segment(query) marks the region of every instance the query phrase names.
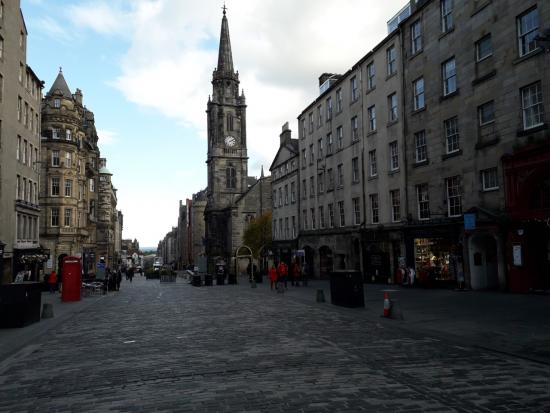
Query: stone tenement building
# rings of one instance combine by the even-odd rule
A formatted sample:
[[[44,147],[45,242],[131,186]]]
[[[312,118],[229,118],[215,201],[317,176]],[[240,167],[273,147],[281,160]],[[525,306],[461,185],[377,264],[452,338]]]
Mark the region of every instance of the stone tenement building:
[[[363,270],[366,278],[372,281],[386,281],[389,275],[397,266],[399,258],[405,253],[400,230],[403,213],[405,176],[402,156],[404,144],[403,140],[402,99],[401,86],[403,69],[399,66],[401,49],[399,32],[394,31],[343,75],[323,74],[319,80],[321,95],[299,115],[300,135],[299,143],[300,157],[300,246],[304,250],[313,275],[324,277],[334,269],[350,268]]]
[[[190,231],[188,218],[191,201],[187,199],[185,205],[180,199],[179,204],[176,246],[176,263],[175,267],[180,270],[185,268],[191,263],[190,254]]]
[[[164,265],[168,265],[173,269],[177,269],[177,239],[178,227],[172,227],[172,228],[159,243],[157,247],[157,256],[161,257]]]
[[[239,75],[234,70],[227,18],[224,8],[221,29],[218,62],[212,78],[213,92],[207,103],[207,122],[208,138],[207,167],[208,172],[207,203],[205,211],[206,253],[208,257],[210,271],[217,262],[224,262],[228,264],[242,243],[242,239],[245,228],[251,220],[271,209],[271,188],[270,179],[262,175],[259,180],[248,177],[248,168],[245,95],[239,91]]]
[[[200,258],[205,256],[205,247],[204,243],[205,237],[205,225],[204,214],[206,206],[206,190],[203,190],[193,194],[191,204],[191,214],[189,220],[191,227],[192,250],[191,255],[192,259],[191,264],[198,265]]]
[[[115,245],[118,215],[116,208],[117,202],[116,190],[112,183],[112,174],[107,168],[107,160],[104,158],[99,158],[99,167],[98,204],[97,227],[97,253],[101,259],[102,256],[109,267],[116,267],[119,263],[119,252],[115,250]]]
[[[417,0],[408,4],[388,23],[389,35],[342,75],[325,74],[320,79],[321,95],[298,116],[300,161],[298,206],[300,227],[298,247],[306,251],[306,261],[313,264],[314,276],[323,276],[333,268],[361,268],[367,280],[393,280],[398,266],[406,265],[416,270],[418,281],[456,286],[458,273],[465,272],[467,285],[476,288],[498,288],[519,291],[550,288],[550,139],[547,116],[550,110],[550,38],[549,34],[550,3],[542,1]]]
[[[27,32],[19,1],[2,2],[0,17],[0,283],[10,283],[19,271],[31,270],[31,280],[38,280],[41,263],[46,256],[39,242],[40,209],[38,199],[39,175],[38,169],[40,146],[40,107],[42,88],[42,83],[26,63],[27,47]]]
[[[105,161],[100,165],[100,153],[97,144],[98,140],[93,113],[83,106],[83,93],[78,89],[72,95],[61,70],[42,103],[41,174],[40,202],[41,206],[41,218],[40,235],[45,247],[49,249],[51,259],[44,270],[48,271],[55,269],[60,270],[63,257],[68,255],[82,257],[84,273],[94,273],[96,263],[103,257],[107,266],[116,267],[118,253],[114,251],[116,219],[116,194],[111,182],[111,174],[104,167]]]
[[[548,127],[550,108],[550,54],[544,52],[537,38],[550,28],[550,3],[546,1],[446,1],[424,1],[412,6],[411,15],[402,25],[404,73],[405,134],[407,165],[408,220],[404,230],[408,263],[415,266],[418,273],[431,272],[439,279],[455,280],[453,255],[461,256],[471,288],[497,288],[523,292],[532,289],[550,289],[550,135]]]
[[[275,256],[286,262],[290,263],[292,259],[292,252],[298,249],[298,233],[299,211],[298,207],[299,181],[299,156],[298,139],[292,139],[290,129],[287,121],[283,126],[280,136],[280,147],[270,167],[272,179],[272,234],[273,242],[272,249]]]

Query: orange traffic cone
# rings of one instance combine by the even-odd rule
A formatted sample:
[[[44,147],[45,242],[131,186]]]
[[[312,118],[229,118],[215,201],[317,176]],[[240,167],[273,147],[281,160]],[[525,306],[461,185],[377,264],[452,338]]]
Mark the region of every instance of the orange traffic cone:
[[[391,303],[388,292],[384,292],[383,311],[383,316],[386,317],[390,317],[391,309]]]

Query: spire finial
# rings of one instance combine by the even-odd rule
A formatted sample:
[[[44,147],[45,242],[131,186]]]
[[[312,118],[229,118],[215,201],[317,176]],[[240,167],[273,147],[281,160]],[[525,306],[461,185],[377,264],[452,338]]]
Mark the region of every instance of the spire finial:
[[[59,73],[62,73],[62,68],[60,65],[59,69]]]
[[[228,24],[226,13],[227,8],[224,2],[223,11],[223,15],[221,27],[220,38],[219,52],[218,59],[217,71],[221,73],[234,75],[234,71],[232,57],[230,40]]]

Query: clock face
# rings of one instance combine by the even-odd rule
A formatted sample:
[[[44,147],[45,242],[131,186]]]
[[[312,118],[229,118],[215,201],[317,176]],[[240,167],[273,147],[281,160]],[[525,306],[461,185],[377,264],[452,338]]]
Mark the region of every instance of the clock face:
[[[232,147],[236,145],[236,138],[232,136],[228,135],[225,139],[225,144],[230,147]]]

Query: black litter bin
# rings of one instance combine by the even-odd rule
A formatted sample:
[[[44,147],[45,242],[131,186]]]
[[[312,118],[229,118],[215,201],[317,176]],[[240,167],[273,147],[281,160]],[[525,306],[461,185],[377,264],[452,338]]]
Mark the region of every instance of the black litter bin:
[[[201,280],[201,276],[198,274],[194,274],[192,277],[192,286],[200,287],[202,284]]]
[[[262,283],[263,281],[263,277],[261,273],[258,273],[254,274],[254,279],[256,283]]]
[[[225,281],[225,274],[221,273],[218,273],[216,276],[216,281],[217,285],[224,285]]]
[[[7,328],[22,327],[32,323],[40,321],[41,315],[41,307],[42,283],[36,282],[25,282],[21,283],[16,283],[0,285],[0,328]]]
[[[237,278],[236,274],[229,274],[228,277],[228,284],[237,284]]]
[[[356,307],[364,307],[364,295],[362,275],[360,271],[350,270],[341,270],[339,271],[333,271],[330,275],[330,281],[331,303],[335,305],[353,308]]]
[[[213,275],[211,274],[206,274],[205,277],[205,286],[213,286]]]

